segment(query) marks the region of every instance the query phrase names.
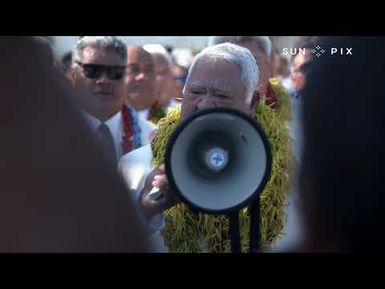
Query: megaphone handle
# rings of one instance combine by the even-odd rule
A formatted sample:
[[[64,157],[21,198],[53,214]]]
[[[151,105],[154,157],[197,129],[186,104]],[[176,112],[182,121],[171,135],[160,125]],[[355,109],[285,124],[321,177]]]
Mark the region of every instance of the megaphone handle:
[[[241,253],[240,231],[239,224],[239,210],[235,210],[229,214],[229,233],[230,235],[232,252],[235,253]]]
[[[259,251],[260,247],[260,200],[259,195],[257,199],[254,203],[251,203],[249,208],[250,212],[250,247],[250,253],[256,253]]]

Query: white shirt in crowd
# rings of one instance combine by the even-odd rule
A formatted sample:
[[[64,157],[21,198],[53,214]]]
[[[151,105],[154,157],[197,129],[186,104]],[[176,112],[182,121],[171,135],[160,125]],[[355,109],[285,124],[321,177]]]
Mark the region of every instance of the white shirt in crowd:
[[[113,138],[116,154],[118,161],[123,155],[122,143],[123,131],[123,123],[122,112],[120,111],[114,115],[110,118],[104,122],[109,128]],[[154,133],[153,133],[156,128],[156,126],[150,122],[146,120],[139,117],[138,122],[141,132],[140,138],[142,146],[151,143]],[[96,132],[99,126],[102,122],[96,118],[84,111],[84,113],[86,120],[90,127],[92,131]]]
[[[146,110],[137,111],[137,115],[144,120],[147,120],[149,116],[150,109],[144,109]]]

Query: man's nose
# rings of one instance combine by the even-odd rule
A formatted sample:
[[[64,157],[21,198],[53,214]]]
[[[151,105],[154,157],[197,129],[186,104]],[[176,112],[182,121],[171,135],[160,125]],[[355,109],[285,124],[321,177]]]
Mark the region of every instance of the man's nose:
[[[216,104],[211,97],[207,95],[203,95],[198,101],[197,105],[196,106],[198,110],[206,109],[210,108],[214,108],[218,106]]]
[[[106,71],[105,73],[104,71],[96,81],[96,83],[110,83],[111,81],[107,75]]]

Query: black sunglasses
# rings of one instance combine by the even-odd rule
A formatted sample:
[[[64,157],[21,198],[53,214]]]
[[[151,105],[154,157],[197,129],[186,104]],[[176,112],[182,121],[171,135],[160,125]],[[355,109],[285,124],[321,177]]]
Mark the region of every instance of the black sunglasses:
[[[96,79],[102,76],[103,72],[106,71],[107,77],[111,80],[118,80],[122,78],[125,72],[125,66],[111,66],[95,64],[89,64],[83,63],[76,61],[77,64],[83,68],[84,74],[87,78],[92,79]]]

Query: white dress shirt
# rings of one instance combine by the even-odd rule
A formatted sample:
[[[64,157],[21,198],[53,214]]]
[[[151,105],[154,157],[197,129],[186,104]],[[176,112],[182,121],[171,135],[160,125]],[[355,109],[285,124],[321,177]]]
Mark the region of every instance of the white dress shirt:
[[[148,119],[150,111],[150,109],[144,109],[146,110],[136,111],[138,116],[143,119],[146,120]]]
[[[104,122],[109,128],[113,139],[117,160],[119,160],[123,155],[122,143],[123,135],[123,123],[122,112],[120,111],[114,115],[110,118]],[[150,122],[142,118],[138,117],[138,124],[141,131],[140,137],[142,146],[149,144],[152,140],[154,136],[154,132],[156,128],[156,126]],[[98,119],[88,113],[84,111],[85,118],[90,127],[92,131],[96,132],[99,126],[102,122]]]
[[[113,140],[116,154],[116,158],[118,161],[123,154],[121,143],[122,141],[123,127],[122,114],[120,110],[119,112],[114,115],[110,118],[104,122],[108,127],[111,133]],[[96,133],[99,126],[99,125],[103,123],[103,122],[86,112],[84,112],[84,113],[86,120],[90,127],[92,131]]]

